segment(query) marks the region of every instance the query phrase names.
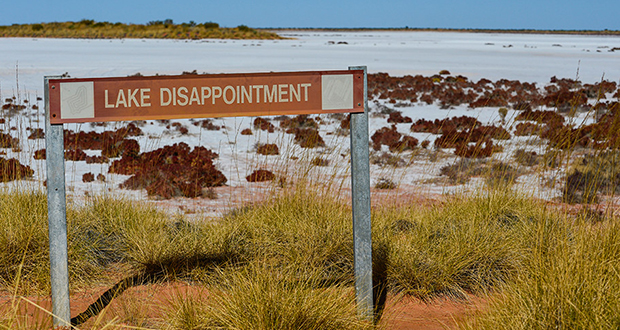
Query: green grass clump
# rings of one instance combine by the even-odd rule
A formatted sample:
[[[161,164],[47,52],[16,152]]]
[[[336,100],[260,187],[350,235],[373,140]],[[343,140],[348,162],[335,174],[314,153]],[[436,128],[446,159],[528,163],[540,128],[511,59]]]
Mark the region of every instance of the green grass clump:
[[[606,151],[593,154],[585,155],[577,159],[567,173],[562,199],[568,203],[593,203],[597,201],[599,193],[608,195],[612,195],[620,193],[620,152],[616,151]]]
[[[351,281],[353,273],[353,243],[351,217],[351,210],[346,204],[331,196],[323,196],[309,190],[303,188],[286,192],[269,202],[233,212],[223,218],[219,224],[230,240],[237,241],[236,245],[243,250],[238,253],[245,255],[247,263],[259,259],[269,259],[283,268],[302,266],[319,270],[327,281]]]
[[[218,283],[208,287],[207,299],[192,296],[178,297],[174,305],[169,310],[168,329],[246,329],[250,330],[299,329],[374,329],[371,323],[360,320],[356,314],[354,294],[350,287],[339,285],[328,287],[322,287],[322,275],[312,268],[294,269],[283,270],[270,268],[268,261],[255,263],[241,269],[229,269],[220,273]],[[299,278],[299,273],[305,273],[304,279]]]
[[[532,223],[534,217],[540,217],[542,210],[541,206],[526,198],[515,194],[506,189],[492,191],[472,197],[458,196],[449,198],[445,203],[438,206],[421,208],[415,207],[376,212],[375,221],[375,244],[382,244],[389,249],[387,274],[389,286],[396,291],[405,293],[423,299],[430,299],[440,296],[463,298],[469,292],[478,293],[490,292],[510,280],[518,273],[526,255],[523,234]]]
[[[147,205],[126,200],[114,199],[106,196],[93,198],[82,210],[81,216],[92,220],[92,226],[89,230],[91,240],[96,247],[94,251],[102,261],[109,263],[118,262],[129,265],[137,273],[172,276],[188,274],[197,268],[211,267],[234,261],[238,256],[238,248],[233,247],[221,227],[210,223],[197,221],[191,223],[182,218],[172,219],[166,214]]]
[[[233,28],[220,28],[217,23],[208,22],[203,24],[190,23],[174,24],[171,20],[161,21],[153,21],[146,25],[103,22],[95,22],[91,20],[84,20],[77,22],[59,22],[28,24],[15,24],[8,26],[0,26],[0,37],[22,37],[45,38],[76,38],[99,39],[137,38],[162,39],[204,39],[208,38],[217,39],[283,39],[275,33],[253,29],[243,25]]]
[[[0,196],[0,246],[4,247],[0,251],[0,287],[14,291],[18,286],[20,291],[41,290],[45,291],[49,290],[49,249],[47,207],[46,195],[41,192],[13,192],[1,191]],[[100,271],[99,263],[96,256],[88,252],[94,248],[82,228],[88,225],[83,221],[75,221],[75,210],[69,207],[67,211],[68,219],[68,242],[69,270],[72,283],[78,286],[96,278]]]
[[[582,220],[572,223],[564,221],[556,225],[558,233],[565,234],[546,238],[540,237],[538,244],[534,244],[527,264],[516,279],[494,298],[488,311],[462,327],[466,329],[616,329],[620,327],[620,256],[620,223],[618,218],[613,218],[594,225]]]

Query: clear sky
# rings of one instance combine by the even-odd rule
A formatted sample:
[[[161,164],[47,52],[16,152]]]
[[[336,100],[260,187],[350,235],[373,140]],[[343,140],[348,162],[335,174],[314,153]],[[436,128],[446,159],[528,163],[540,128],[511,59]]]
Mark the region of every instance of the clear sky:
[[[460,28],[600,30],[620,30],[620,0],[424,0],[341,0],[216,0],[93,0],[3,0],[0,6],[0,25],[9,25],[15,23],[34,23],[58,21],[78,21],[84,19],[129,23],[146,23],[153,20],[173,19],[175,23],[194,21],[198,23],[217,22],[223,27],[234,27],[242,24],[252,27],[324,27],[329,28],[346,27],[350,28],[361,27],[381,28],[387,27]]]

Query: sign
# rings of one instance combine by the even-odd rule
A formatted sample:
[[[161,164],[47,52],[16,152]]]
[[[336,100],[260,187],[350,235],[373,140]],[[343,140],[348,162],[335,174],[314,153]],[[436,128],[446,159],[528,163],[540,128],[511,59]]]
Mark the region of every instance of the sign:
[[[357,66],[345,71],[239,74],[198,75],[110,78],[64,79],[57,77],[45,77],[46,141],[46,156],[51,287],[53,323],[54,327],[73,327],[70,311],[67,236],[63,123],[70,123],[162,119],[292,114],[311,114],[352,112],[350,129],[351,149],[352,209],[355,273],[355,284],[358,314],[369,321],[373,318],[372,251],[371,226],[369,151],[368,147],[367,75],[365,66]]]
[[[364,112],[364,70],[347,70],[345,71],[325,71],[270,73],[193,75],[137,77],[70,79],[49,79],[50,120],[51,124],[114,121],[245,116],[256,116],[356,112]]]

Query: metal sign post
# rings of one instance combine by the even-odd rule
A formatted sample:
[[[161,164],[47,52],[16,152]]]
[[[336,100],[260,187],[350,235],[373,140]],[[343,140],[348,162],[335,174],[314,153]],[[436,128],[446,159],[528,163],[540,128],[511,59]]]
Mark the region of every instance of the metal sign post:
[[[369,148],[368,144],[369,136],[367,93],[367,74],[365,65],[359,67],[350,67],[349,70],[363,70],[364,82],[364,89],[363,102],[364,112],[351,114],[350,128],[351,146],[351,169],[352,191],[353,232],[354,244],[354,264],[356,297],[358,313],[362,318],[373,320],[373,306],[372,259],[371,220],[370,189]]]
[[[353,227],[355,283],[358,312],[361,317],[371,320],[373,316],[372,259],[368,134],[367,74],[365,65],[340,71],[325,71],[174,76],[67,79],[45,76],[46,133],[46,149],[50,261],[54,326],[69,326],[70,318],[67,238],[63,123],[75,123],[136,120],[196,118],[268,115],[286,115],[336,113],[351,113],[351,154]]]
[[[46,149],[47,191],[50,257],[50,268],[53,323],[54,327],[70,327],[70,320],[69,282],[67,236],[65,180],[64,147],[63,124],[50,124],[50,115],[49,80],[57,77],[45,77],[45,92],[46,132],[45,131]]]

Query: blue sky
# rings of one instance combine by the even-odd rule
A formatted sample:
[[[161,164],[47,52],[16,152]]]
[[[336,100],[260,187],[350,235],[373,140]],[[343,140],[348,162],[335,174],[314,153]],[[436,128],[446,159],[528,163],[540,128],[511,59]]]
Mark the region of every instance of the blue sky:
[[[224,27],[233,27],[243,24],[253,27],[374,27],[473,28],[599,30],[620,30],[620,0],[614,0],[435,0],[372,0],[307,0],[303,1],[283,0],[202,0],[99,0],[95,1],[81,0],[6,0],[1,5],[0,25],[9,25],[15,23],[33,23],[59,21],[78,21],[82,19],[129,23],[146,23],[152,20],[172,19],[177,23],[193,21],[199,23],[213,21]]]

